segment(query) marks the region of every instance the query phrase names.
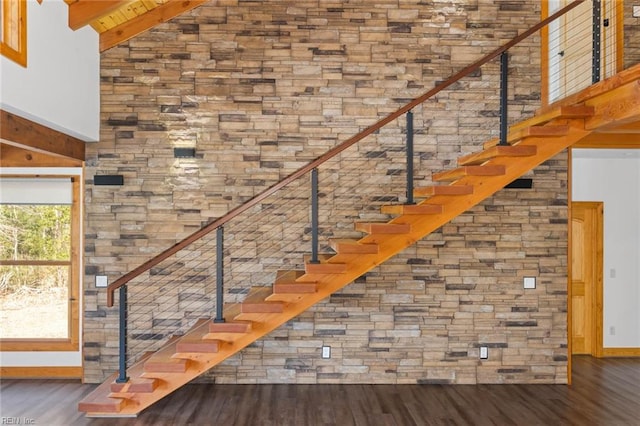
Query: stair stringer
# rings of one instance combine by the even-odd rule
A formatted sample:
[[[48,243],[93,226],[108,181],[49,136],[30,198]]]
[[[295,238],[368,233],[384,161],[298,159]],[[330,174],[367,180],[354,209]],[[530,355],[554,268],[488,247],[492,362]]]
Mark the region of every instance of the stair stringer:
[[[187,360],[186,373],[144,372],[144,361],[133,366],[127,371],[130,378],[157,379],[157,385],[153,392],[144,393],[128,392],[110,393],[110,386],[116,378],[115,374],[97,388],[91,396],[101,394],[118,404],[119,410],[109,413],[92,411],[89,405],[81,406],[82,411],[87,411],[87,417],[110,416],[119,417],[134,416],[157,401],[220,363],[278,327],[334,293],[364,274],[489,197],[520,176],[589,135],[590,131],[584,129],[584,119],[568,120],[570,129],[567,135],[562,137],[531,137],[523,140],[517,146],[536,146],[536,154],[528,157],[496,157],[484,163],[496,166],[504,166],[505,174],[497,176],[468,176],[455,181],[452,185],[470,185],[474,187],[473,193],[465,195],[436,195],[418,204],[433,204],[442,206],[442,212],[433,214],[401,214],[388,223],[410,225],[410,230],[402,234],[371,234],[362,238],[358,243],[379,245],[377,253],[365,254],[349,254],[339,253],[326,259],[326,263],[345,264],[344,273],[319,274],[302,274],[296,281],[317,284],[316,292],[301,295],[295,302],[285,303],[282,313],[265,313],[252,317],[251,330],[232,341],[221,342],[217,353],[202,353],[176,354],[177,341],[171,342],[157,352],[164,357],[183,358]],[[240,303],[225,307],[225,319],[235,318],[240,310]],[[201,328],[209,325],[202,324],[194,330],[194,334],[204,334]],[[208,333],[207,339],[216,339],[215,333]]]
[[[497,176],[470,176],[461,178],[452,184],[457,185],[469,185],[475,187],[472,194],[454,196],[442,195],[436,195],[420,203],[439,204],[443,206],[443,213],[428,215],[402,215],[392,219],[389,223],[399,223],[412,225],[409,233],[397,235],[368,235],[358,241],[363,244],[375,243],[379,247],[377,255],[360,255],[338,254],[327,260],[331,263],[345,263],[350,264],[345,275],[354,280],[374,267],[379,265],[405,248],[413,244],[499,191],[514,180],[571,146],[590,134],[590,131],[584,130],[583,120],[571,120],[571,129],[567,135],[559,138],[528,138],[517,146],[532,145],[537,147],[537,154],[530,157],[500,157],[490,160],[486,164],[505,166],[505,174]],[[308,278],[316,280],[321,288],[327,279],[321,276],[312,276]],[[367,261],[358,262],[357,259],[362,260],[366,256]]]

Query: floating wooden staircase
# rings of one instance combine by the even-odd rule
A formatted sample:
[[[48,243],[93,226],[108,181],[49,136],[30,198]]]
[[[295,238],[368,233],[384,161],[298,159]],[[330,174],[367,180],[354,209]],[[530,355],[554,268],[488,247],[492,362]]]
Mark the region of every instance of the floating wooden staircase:
[[[520,176],[602,128],[611,133],[617,126],[637,130],[640,122],[640,65],[605,81],[591,87],[559,105],[546,108],[530,119],[517,124],[510,129],[507,146],[499,146],[496,141],[486,142],[483,151],[459,158],[457,169],[434,174],[433,181],[447,183],[415,189],[415,196],[422,200],[416,204],[384,206],[382,212],[397,215],[387,223],[356,223],[355,228],[366,234],[359,240],[334,240],[331,244],[336,253],[322,256],[318,264],[307,262],[304,270],[279,271],[272,287],[253,287],[242,303],[226,306],[224,312],[226,323],[215,323],[209,319],[201,319],[185,335],[171,339],[163,348],[146,356],[128,370],[129,382],[124,384],[115,383],[115,374],[79,403],[79,410],[90,416],[134,416],[157,401],[228,358],[263,336],[342,288],[362,275],[492,195]]]

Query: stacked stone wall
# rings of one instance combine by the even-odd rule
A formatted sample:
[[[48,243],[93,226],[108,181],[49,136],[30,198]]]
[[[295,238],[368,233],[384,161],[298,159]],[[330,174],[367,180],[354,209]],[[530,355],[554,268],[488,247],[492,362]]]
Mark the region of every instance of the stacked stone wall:
[[[97,273],[115,279],[271,185],[539,21],[540,3],[525,1],[349,1],[222,1],[210,3],[103,53],[101,68],[101,142],[87,146],[85,229],[85,283],[93,283]],[[225,383],[566,383],[567,159],[563,153],[529,173],[535,184],[532,190],[505,189],[222,364],[200,379]],[[383,219],[378,205],[403,201],[403,142],[406,124],[398,120],[370,137],[321,170],[322,245],[331,237],[353,237],[353,221]],[[415,110],[416,185],[428,185],[432,172],[450,168],[461,154],[474,151],[497,133],[498,65],[492,62]],[[150,309],[139,323],[184,326],[210,307],[212,268],[197,266],[194,281],[166,291],[156,279],[141,287],[140,299]],[[117,311],[106,307],[105,291],[85,285],[84,352],[85,381],[98,383],[117,368]],[[510,122],[528,117],[540,104],[540,39],[536,35],[511,52]],[[232,233],[236,241],[246,241],[250,255],[236,256],[231,262],[251,264],[252,278],[231,286],[237,296],[273,273],[283,256],[259,256],[266,232],[259,228]],[[285,193],[245,222],[258,222],[271,209],[292,216],[304,194],[287,198]],[[278,227],[282,241],[305,242],[307,224]],[[123,174],[125,184],[120,187],[94,186],[95,174]],[[196,147],[196,159],[175,159],[174,147]],[[211,249],[194,249],[181,264],[210,255]],[[521,284],[525,276],[537,277],[537,289],[524,291]],[[332,359],[320,359],[320,346],[332,346]],[[478,346],[489,346],[489,360],[478,360]],[[167,298],[148,302],[151,292]],[[286,231],[302,229],[300,237]]]

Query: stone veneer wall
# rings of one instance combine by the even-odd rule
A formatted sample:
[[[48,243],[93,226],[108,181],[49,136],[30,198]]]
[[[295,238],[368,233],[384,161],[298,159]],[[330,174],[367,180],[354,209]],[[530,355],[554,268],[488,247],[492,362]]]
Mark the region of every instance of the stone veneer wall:
[[[206,5],[102,54],[102,127],[100,143],[87,145],[85,231],[85,283],[93,283],[96,274],[107,274],[112,281],[337,144],[537,22],[540,4],[527,1],[466,1],[426,2],[389,0],[338,2],[225,0]],[[222,364],[202,379],[225,383],[283,382],[288,383],[533,383],[566,383],[567,159],[564,153],[533,170],[533,190],[504,190]],[[416,110],[417,179],[426,185],[432,172],[449,167],[460,154],[477,150],[480,144],[495,134],[497,105],[496,63],[489,66]],[[98,383],[117,368],[117,310],[106,308],[105,292],[87,284],[84,295],[84,380]],[[533,37],[512,53],[510,120],[528,116],[539,105],[539,38]],[[94,186],[95,174],[123,174],[126,180],[123,187]],[[188,161],[173,159],[173,146],[196,146],[198,158]],[[522,277],[536,276],[539,284],[535,290],[522,290]],[[401,138],[402,124],[374,140]],[[490,346],[489,360],[478,360],[478,345]],[[332,346],[332,360],[320,360],[321,345]]]

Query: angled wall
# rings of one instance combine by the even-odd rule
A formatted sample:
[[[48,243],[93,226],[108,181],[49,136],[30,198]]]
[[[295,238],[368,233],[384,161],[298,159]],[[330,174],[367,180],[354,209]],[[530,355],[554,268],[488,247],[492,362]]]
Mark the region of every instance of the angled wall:
[[[86,141],[96,141],[99,137],[99,104],[100,100],[99,83],[99,62],[98,35],[92,28],[87,27],[74,32],[67,25],[68,6],[63,0],[52,0],[40,3],[33,1],[27,1],[27,67],[25,68],[4,57],[0,57],[0,108],[59,131]]]

